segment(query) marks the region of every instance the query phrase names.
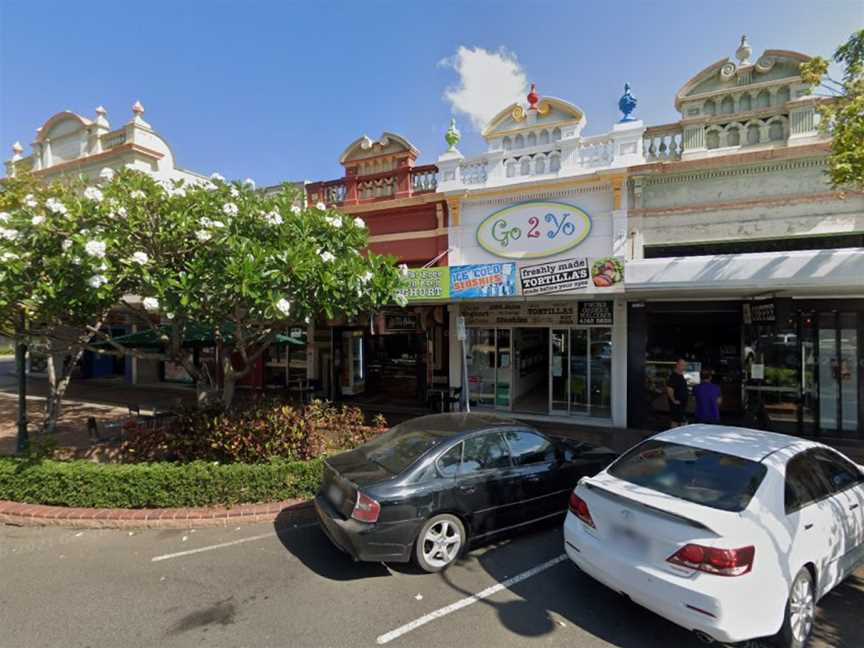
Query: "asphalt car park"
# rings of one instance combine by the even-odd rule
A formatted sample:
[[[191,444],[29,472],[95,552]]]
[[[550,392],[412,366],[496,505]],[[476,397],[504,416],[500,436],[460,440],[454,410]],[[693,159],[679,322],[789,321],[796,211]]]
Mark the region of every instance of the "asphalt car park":
[[[152,531],[37,529],[0,527],[0,647],[7,648],[50,646],[175,646],[320,647],[468,645],[472,646],[693,647],[702,645],[693,635],[640,608],[581,574],[563,555],[561,527],[557,522],[541,524],[472,549],[443,573],[427,574],[408,564],[355,563],[327,540],[311,514],[307,522],[192,531]],[[835,590],[820,604],[816,647],[864,646],[859,614],[864,607],[864,571],[860,571]]]

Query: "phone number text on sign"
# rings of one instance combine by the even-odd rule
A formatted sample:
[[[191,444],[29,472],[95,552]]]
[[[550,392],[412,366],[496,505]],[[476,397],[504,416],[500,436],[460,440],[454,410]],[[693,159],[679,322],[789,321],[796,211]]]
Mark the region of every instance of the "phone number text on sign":
[[[591,233],[591,220],[587,213],[574,205],[552,201],[532,201],[510,206],[495,212],[482,221],[476,230],[476,237],[479,245],[488,252],[503,258],[524,259],[553,256],[576,247]]]

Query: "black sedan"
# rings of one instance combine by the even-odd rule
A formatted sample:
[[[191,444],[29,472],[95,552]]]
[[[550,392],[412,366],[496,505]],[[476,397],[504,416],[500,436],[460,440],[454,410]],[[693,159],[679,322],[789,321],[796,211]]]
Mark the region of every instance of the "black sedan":
[[[596,474],[616,456],[611,451],[576,442],[553,439],[518,421],[491,415],[462,413],[425,416],[402,423],[363,446],[327,460],[321,489],[315,501],[321,527],[334,544],[359,561],[406,562],[412,559],[427,572],[441,571],[454,561],[468,542],[488,539],[491,535],[565,513],[570,493],[581,476]]]

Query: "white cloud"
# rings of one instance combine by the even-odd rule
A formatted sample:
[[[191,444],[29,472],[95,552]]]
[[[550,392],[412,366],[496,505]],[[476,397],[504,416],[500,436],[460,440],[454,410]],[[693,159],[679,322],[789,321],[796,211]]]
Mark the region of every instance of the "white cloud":
[[[478,47],[473,48],[460,46],[454,55],[440,62],[443,66],[453,68],[459,76],[459,82],[445,89],[444,98],[450,104],[453,111],[467,115],[476,130],[482,130],[497,113],[515,101],[523,101],[528,91],[528,81],[524,70],[518,61],[516,55],[502,48],[495,52]]]

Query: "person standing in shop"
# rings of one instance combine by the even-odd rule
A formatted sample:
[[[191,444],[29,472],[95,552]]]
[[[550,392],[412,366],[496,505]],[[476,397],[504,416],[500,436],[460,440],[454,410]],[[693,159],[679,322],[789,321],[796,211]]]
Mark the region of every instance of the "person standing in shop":
[[[720,417],[719,408],[722,401],[720,386],[712,382],[713,376],[713,370],[706,368],[701,372],[701,382],[693,388],[693,393],[695,405],[695,418],[698,423],[716,424],[720,424]]]
[[[687,361],[680,357],[676,362],[675,366],[668,379],[666,385],[667,398],[669,405],[671,422],[670,427],[674,428],[682,425],[686,425],[686,409],[689,395],[686,380],[684,375],[687,365]]]

